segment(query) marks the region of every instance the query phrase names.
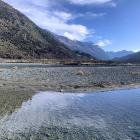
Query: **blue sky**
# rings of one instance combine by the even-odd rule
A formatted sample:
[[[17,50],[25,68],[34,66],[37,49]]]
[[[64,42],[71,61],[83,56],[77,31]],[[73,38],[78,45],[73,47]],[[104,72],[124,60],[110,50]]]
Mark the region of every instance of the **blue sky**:
[[[109,51],[130,50],[136,51],[140,51],[140,0],[3,0],[19,10],[27,16],[32,20],[39,26],[43,28],[51,31],[57,34],[65,36],[73,40],[88,41],[92,42],[99,45],[104,49]]]

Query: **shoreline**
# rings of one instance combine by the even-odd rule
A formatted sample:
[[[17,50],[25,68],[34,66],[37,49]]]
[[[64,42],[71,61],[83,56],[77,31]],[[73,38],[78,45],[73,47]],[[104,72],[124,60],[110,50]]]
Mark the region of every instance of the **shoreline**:
[[[24,94],[28,93],[30,95],[35,95],[36,93],[43,92],[53,92],[65,94],[69,93],[76,94],[98,94],[111,91],[124,90],[128,90],[140,88],[140,83],[136,84],[124,85],[119,86],[115,85],[103,88],[87,88],[71,89],[65,89],[49,88],[50,89],[46,88],[45,88],[41,86],[29,86],[31,85],[25,86],[27,85],[22,84],[22,87],[21,84],[14,84],[14,88],[13,86],[9,86],[1,87],[0,85],[0,92],[1,92],[5,91],[10,93],[17,92],[26,93]]]
[[[105,63],[83,63],[77,64],[77,63],[75,64],[71,63],[65,64],[61,63],[63,64],[59,63],[50,63],[36,62],[32,63],[34,62],[17,62],[19,63],[15,62],[0,62],[0,68],[6,68],[4,67],[11,68],[15,66],[28,67],[40,67],[38,66],[43,67],[123,67],[123,66],[127,67],[140,66],[140,63],[133,63],[135,64],[129,63],[109,63],[111,64]]]
[[[77,88],[75,90],[74,86],[73,88],[66,88],[58,89],[57,87],[53,87],[47,88],[43,86],[39,85],[27,85],[24,83],[14,83],[16,82],[8,83],[10,82],[6,83],[4,80],[0,80],[0,84],[2,83],[4,83],[3,86],[0,85],[0,91],[5,91],[14,92],[12,91],[21,92],[31,92],[33,95],[33,93],[44,92],[56,92],[64,94],[71,93],[77,94],[81,93],[88,94],[93,93],[91,94],[98,93],[102,93],[108,91],[125,90],[127,89],[128,90],[140,88],[140,83],[135,84],[121,85],[117,85],[107,86],[103,88],[95,87]]]

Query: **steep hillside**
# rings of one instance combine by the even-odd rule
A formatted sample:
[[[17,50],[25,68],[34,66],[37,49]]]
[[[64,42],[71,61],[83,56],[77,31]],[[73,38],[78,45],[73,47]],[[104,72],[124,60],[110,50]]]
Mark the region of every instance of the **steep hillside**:
[[[59,40],[61,42],[68,46],[69,48],[70,49],[74,51],[76,51],[82,53],[86,53],[90,55],[99,60],[108,60],[109,58],[105,51],[96,45],[94,45],[94,44],[90,42],[86,42],[74,41],[62,36],[56,36]]]
[[[48,58],[52,59],[59,58],[57,59],[75,58],[79,58],[80,56],[66,47],[63,43],[61,43],[57,40],[54,37],[50,32],[47,32],[41,29],[37,26],[25,16],[21,13],[10,6],[4,2],[0,0],[0,57],[5,58]]]

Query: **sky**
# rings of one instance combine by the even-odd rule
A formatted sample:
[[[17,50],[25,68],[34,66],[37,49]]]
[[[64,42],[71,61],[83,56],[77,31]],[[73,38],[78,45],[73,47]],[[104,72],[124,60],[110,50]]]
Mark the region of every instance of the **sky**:
[[[26,15],[29,18],[42,28],[63,36],[67,37],[72,40],[77,40],[87,42],[92,42],[98,45],[107,51],[114,51],[127,50],[140,51],[140,0],[3,0]]]

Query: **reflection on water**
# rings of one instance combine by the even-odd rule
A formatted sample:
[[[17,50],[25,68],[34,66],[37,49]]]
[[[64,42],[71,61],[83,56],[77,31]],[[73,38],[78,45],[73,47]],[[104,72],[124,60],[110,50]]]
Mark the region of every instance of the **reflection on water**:
[[[13,113],[1,116],[0,123],[0,139],[21,140],[58,140],[56,139],[65,140],[126,140],[140,140],[140,89],[132,89],[134,90],[129,90],[113,91],[101,93],[93,94],[64,94],[52,92],[42,92],[33,96],[32,99],[22,103],[21,107],[16,109]]]

